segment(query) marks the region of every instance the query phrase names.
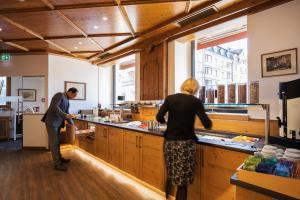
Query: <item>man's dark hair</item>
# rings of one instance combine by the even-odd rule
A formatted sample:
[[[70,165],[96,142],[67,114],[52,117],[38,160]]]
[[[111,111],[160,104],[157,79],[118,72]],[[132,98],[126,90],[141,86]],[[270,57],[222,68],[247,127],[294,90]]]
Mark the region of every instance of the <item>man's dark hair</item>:
[[[67,92],[76,93],[78,92],[78,89],[74,87],[70,87],[72,88],[69,88]]]

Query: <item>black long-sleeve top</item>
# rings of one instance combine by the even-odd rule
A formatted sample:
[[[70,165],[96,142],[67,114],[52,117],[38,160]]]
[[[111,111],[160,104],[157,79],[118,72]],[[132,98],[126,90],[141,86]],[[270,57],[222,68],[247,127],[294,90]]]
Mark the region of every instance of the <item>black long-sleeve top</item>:
[[[197,139],[194,132],[194,128],[195,116],[197,115],[205,128],[209,128],[213,125],[211,121],[206,114],[203,105],[201,101],[192,95],[180,93],[177,94],[171,95],[166,98],[164,102],[156,116],[157,121],[161,123],[165,123],[164,115],[168,112],[167,129],[164,134],[165,140],[182,140]]]

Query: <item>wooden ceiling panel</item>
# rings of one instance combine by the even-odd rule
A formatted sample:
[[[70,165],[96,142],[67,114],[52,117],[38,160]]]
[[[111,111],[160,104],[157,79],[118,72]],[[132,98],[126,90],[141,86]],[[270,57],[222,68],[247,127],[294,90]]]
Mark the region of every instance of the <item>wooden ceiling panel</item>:
[[[64,47],[70,51],[100,51],[100,49],[93,43],[88,39],[86,38],[76,38],[72,39],[62,39],[50,40],[57,44]]]
[[[40,0],[29,0],[25,1],[15,0],[0,0],[0,10],[9,9],[20,9],[37,8],[41,8],[46,7],[44,3]]]
[[[117,7],[116,6],[112,6],[110,7],[88,8],[80,9],[64,10],[63,13],[77,25],[82,28],[85,32],[89,34],[106,33],[119,33],[130,32],[127,27],[127,26],[122,17]],[[108,17],[106,21],[102,19],[104,17]],[[93,27],[97,26],[98,28],[96,29]]]
[[[4,52],[14,50],[20,50],[17,48],[15,48],[6,44],[5,43],[0,41],[0,52]]]
[[[125,6],[125,8],[132,24],[136,32],[142,32],[168,19],[172,18],[177,15],[184,12],[186,4],[186,2],[176,2],[172,3],[163,3],[151,4],[131,5]]]
[[[206,2],[211,1],[209,0],[200,0],[198,1],[191,1],[192,5],[191,3],[191,8],[194,8]]]
[[[127,38],[129,37],[127,36],[118,36],[116,37],[98,37],[92,38],[96,41],[103,47],[104,47],[104,49],[109,47],[115,44],[116,43],[117,43],[126,39]]]
[[[19,13],[13,13],[4,15],[16,22],[30,29],[43,36],[53,36],[74,35],[79,34],[79,32],[75,29],[58,15],[57,15],[55,11],[45,11],[41,12]]]
[[[34,41],[27,41],[13,42],[16,44],[26,48],[30,50],[45,50],[45,51],[49,49],[58,51],[62,51],[61,50],[53,46],[42,40],[38,40]]]
[[[75,4],[84,4],[101,3],[112,3],[115,1],[113,0],[50,0],[51,3],[56,6],[70,5]]]
[[[24,38],[32,38],[32,35],[12,25],[1,19],[0,20],[0,27],[2,31],[0,31],[0,38],[3,39],[7,39]]]
[[[140,37],[140,39],[144,39],[148,38],[153,37],[156,35],[158,35],[162,33],[166,32],[175,28],[179,28],[178,27],[175,23],[170,23],[172,24],[169,24],[159,29],[155,30]]]

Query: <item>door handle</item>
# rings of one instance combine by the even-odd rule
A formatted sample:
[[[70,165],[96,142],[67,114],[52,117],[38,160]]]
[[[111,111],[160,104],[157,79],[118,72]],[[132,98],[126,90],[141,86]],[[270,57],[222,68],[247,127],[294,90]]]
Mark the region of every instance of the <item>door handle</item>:
[[[141,136],[139,136],[139,148],[142,148],[141,144],[142,140]]]
[[[136,147],[138,147],[138,136],[136,136]]]

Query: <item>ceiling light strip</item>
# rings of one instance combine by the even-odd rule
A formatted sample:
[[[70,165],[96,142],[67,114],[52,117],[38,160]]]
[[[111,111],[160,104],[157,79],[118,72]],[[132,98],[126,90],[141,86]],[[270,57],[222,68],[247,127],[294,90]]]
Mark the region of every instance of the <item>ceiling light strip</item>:
[[[21,29],[30,34],[35,36],[36,37],[42,40],[44,39],[40,34],[36,33],[28,28],[27,28],[24,26],[12,20],[5,16],[1,15],[0,14],[0,18],[9,23]]]
[[[28,52],[29,50],[29,49],[14,43],[10,42],[3,42],[6,44],[13,47],[23,50]]]

